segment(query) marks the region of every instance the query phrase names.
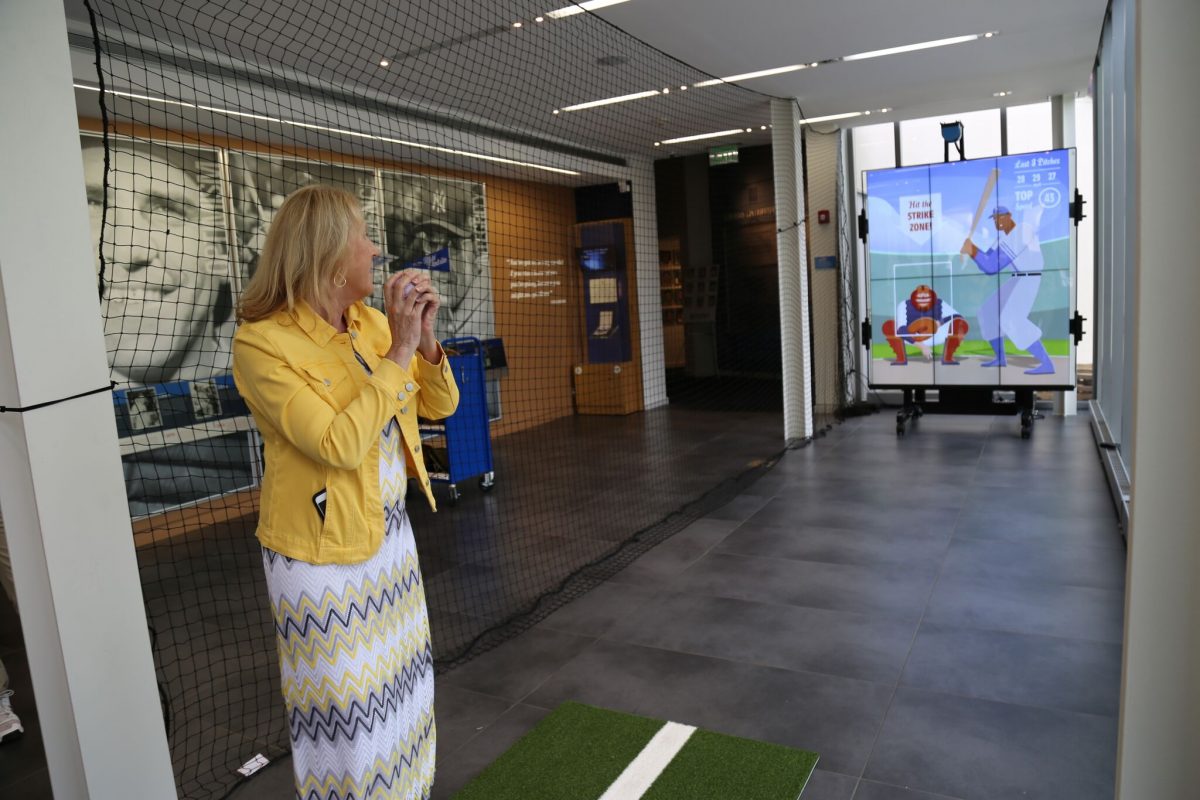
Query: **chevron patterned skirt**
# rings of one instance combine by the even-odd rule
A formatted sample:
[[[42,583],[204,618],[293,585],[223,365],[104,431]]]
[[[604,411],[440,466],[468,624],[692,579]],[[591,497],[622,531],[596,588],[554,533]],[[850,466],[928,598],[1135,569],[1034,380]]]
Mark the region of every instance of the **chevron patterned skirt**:
[[[434,673],[427,609],[412,529],[403,506],[405,479],[399,427],[393,419],[384,430],[381,442],[380,481],[388,530],[379,551],[367,561],[349,565],[315,565],[287,558],[264,548],[263,557],[276,628],[284,697],[290,729],[297,797],[301,800],[428,800],[434,777],[436,734],[433,709]]]

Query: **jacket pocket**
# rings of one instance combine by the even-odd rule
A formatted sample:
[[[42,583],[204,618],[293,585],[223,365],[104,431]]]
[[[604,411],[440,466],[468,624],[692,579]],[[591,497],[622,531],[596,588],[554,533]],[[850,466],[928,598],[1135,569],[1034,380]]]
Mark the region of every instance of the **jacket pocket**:
[[[298,365],[299,370],[313,388],[333,406],[340,409],[342,405],[338,402],[340,391],[348,378],[345,366],[339,361],[324,359]]]

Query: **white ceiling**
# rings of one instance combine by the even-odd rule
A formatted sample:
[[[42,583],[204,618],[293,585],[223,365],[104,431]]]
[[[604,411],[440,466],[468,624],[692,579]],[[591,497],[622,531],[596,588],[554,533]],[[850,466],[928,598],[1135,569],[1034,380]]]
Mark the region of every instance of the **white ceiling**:
[[[995,38],[860,61],[823,65],[817,68],[747,81],[742,85],[771,95],[796,98],[807,117],[890,107],[895,118],[910,118],[1044,100],[1049,96],[1086,90],[1098,43],[1108,0],[739,0],[633,0],[593,12],[646,42],[715,75],[725,76],[799,63],[824,61],[857,53],[975,33],[1000,31]],[[1003,102],[992,96],[996,91],[1013,91]]]
[[[738,143],[767,142],[770,96],[795,98],[807,117],[889,107],[890,115],[857,118],[848,124],[927,116],[1031,102],[1086,90],[1107,0],[957,0],[739,0],[638,0],[538,25],[533,18],[561,4],[552,0],[361,0],[352,5],[328,0],[249,0],[235,5],[190,0],[162,0],[153,4],[162,11],[128,10],[131,0],[92,0],[104,19],[122,19],[125,28],[103,24],[109,39],[132,44],[131,27],[157,41],[182,40],[247,64],[266,66],[274,76],[305,74],[337,86],[347,94],[323,106],[306,98],[280,114],[345,116],[345,101],[363,97],[417,111],[451,128],[469,129],[484,137],[515,130],[527,145],[547,144],[599,154],[660,156],[701,151],[721,139],[657,148],[656,140],[729,128],[753,128]],[[985,31],[1000,31],[994,38],[923,51],[841,63],[728,85],[677,91],[707,78],[840,57],[860,52]],[[667,86],[671,94],[555,116],[553,109],[571,104]],[[86,31],[87,15],[80,0],[64,0],[73,31]],[[246,110],[262,93],[244,92],[219,100]],[[171,90],[198,89],[202,81],[181,81]],[[377,61],[385,55],[394,63],[382,70]],[[119,83],[126,70],[116,70],[110,81]],[[1002,100],[992,97],[997,90],[1014,93]]]

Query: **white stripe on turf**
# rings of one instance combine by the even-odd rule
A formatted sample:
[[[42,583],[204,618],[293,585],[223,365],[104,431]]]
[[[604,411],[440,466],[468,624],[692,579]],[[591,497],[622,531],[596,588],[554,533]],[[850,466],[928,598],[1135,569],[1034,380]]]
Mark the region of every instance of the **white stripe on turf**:
[[[684,746],[697,728],[673,722],[667,722],[646,745],[635,759],[629,763],[620,776],[612,783],[599,800],[637,800],[647,791],[665,768]]]

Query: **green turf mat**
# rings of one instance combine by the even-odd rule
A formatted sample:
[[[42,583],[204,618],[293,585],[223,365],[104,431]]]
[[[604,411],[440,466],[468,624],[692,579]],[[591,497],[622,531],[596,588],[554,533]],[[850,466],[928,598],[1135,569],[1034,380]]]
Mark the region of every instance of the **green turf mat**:
[[[600,797],[665,723],[661,721],[600,709],[576,703],[564,703],[456,795],[453,800],[594,800]],[[715,733],[697,730],[642,797],[655,800],[797,800],[817,762],[817,754]]]
[[[599,797],[662,726],[661,721],[607,711],[575,703],[563,703],[465,788],[454,796],[454,800],[586,800]]]
[[[685,746],[643,796],[644,800],[795,800],[800,795],[818,760],[817,754],[768,743],[753,741],[698,729]]]

